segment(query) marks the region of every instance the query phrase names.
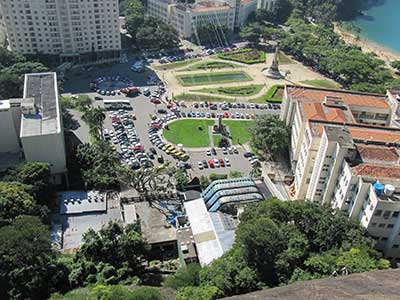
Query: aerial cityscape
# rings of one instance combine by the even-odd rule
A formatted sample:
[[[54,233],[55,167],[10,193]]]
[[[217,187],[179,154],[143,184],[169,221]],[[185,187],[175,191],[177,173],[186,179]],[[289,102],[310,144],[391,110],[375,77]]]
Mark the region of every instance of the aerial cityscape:
[[[0,0],[0,300],[155,300],[276,299],[283,300],[400,299],[399,273],[400,253],[400,50],[395,13],[399,7],[395,0],[80,0]]]

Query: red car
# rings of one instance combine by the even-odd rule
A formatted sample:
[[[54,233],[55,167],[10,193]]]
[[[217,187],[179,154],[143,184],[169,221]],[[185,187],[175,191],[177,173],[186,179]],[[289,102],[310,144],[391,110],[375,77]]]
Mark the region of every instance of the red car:
[[[213,160],[208,160],[208,164],[210,168],[214,168],[215,167],[214,164]]]
[[[219,163],[220,167],[225,167],[225,163],[223,159],[219,159]]]
[[[174,108],[175,106],[176,105],[172,103],[168,103],[170,104],[167,104],[167,108],[170,109]]]
[[[161,104],[161,100],[157,98],[153,98],[152,100],[151,98],[151,102],[154,104]]]
[[[112,123],[120,123],[120,119],[116,118],[112,118]]]
[[[224,115],[223,113],[224,118],[229,118],[229,116],[230,116],[228,112],[224,112]]]
[[[144,149],[144,147],[142,146],[134,146],[133,149],[135,152],[143,151]]]

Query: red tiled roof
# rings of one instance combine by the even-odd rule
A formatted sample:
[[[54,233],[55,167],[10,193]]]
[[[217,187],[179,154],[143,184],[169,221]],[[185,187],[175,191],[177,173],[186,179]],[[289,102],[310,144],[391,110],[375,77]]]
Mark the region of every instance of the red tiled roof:
[[[353,122],[354,120],[347,116],[343,110],[343,109],[333,107],[329,107],[325,106],[318,102],[306,102],[302,103],[305,116],[308,120],[313,120],[333,122],[343,122],[341,123]]]
[[[357,148],[360,155],[363,160],[363,161],[374,160],[372,161],[392,162],[396,163],[398,162],[400,157],[398,153],[394,147],[389,147],[373,145],[357,144]]]
[[[366,93],[351,91],[336,90],[306,87],[287,86],[289,94],[290,95],[299,99],[310,100],[316,100],[322,102],[325,100],[326,96],[337,97],[343,99],[344,103],[349,106],[362,106],[366,107],[377,108],[390,109],[390,107],[386,100],[385,95]]]
[[[363,163],[356,166],[352,167],[352,170],[355,175],[360,176],[364,176],[374,178],[379,178],[400,179],[400,166],[394,166],[378,164],[367,163]]]
[[[380,142],[385,143],[396,143],[400,144],[400,131],[394,131],[374,129],[367,128],[361,127],[348,127],[349,130],[352,137],[357,140],[372,141]]]

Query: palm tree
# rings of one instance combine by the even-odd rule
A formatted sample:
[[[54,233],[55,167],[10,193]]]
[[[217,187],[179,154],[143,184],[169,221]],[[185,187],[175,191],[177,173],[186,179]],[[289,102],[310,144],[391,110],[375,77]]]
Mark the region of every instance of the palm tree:
[[[96,107],[98,108],[94,108],[86,110],[83,115],[82,118],[89,126],[89,134],[97,139],[101,136],[103,129],[103,123],[105,119],[105,110],[100,107]]]

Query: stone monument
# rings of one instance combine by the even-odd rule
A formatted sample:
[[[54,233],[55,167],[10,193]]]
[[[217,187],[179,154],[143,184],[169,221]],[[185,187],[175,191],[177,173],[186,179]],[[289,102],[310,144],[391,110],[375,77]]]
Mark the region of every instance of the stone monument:
[[[279,49],[277,45],[275,49],[274,59],[273,59],[271,67],[263,70],[263,74],[269,78],[274,79],[280,79],[284,78],[284,77],[279,70],[279,66],[278,57]]]

